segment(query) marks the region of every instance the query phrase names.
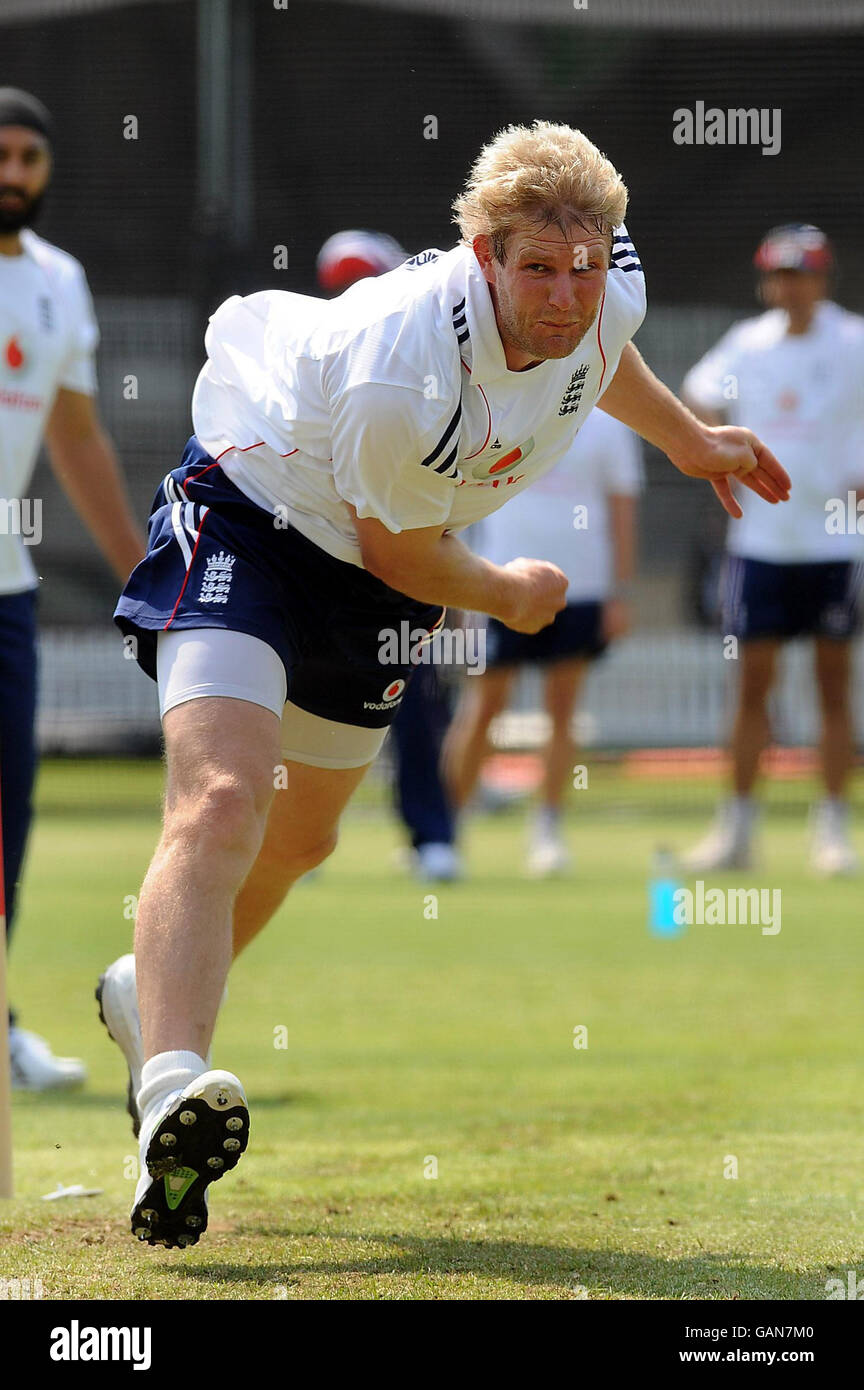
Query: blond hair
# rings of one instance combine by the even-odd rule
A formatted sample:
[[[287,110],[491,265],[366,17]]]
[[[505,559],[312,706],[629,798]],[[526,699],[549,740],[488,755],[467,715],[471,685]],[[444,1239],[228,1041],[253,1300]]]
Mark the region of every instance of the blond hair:
[[[623,222],[628,201],[628,189],[612,164],[582,132],[568,126],[536,120],[531,127],[514,124],[499,132],[481,151],[471,169],[465,187],[452,206],[463,240],[470,244],[477,235],[488,235],[496,259],[503,263],[507,236],[520,224],[542,219],[543,224],[591,221],[598,231],[611,238],[612,229]]]

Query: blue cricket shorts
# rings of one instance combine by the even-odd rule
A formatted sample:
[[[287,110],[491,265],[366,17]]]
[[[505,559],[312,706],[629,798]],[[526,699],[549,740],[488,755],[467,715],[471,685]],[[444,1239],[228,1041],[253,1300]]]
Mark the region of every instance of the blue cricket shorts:
[[[857,628],[861,573],[861,565],[850,561],[793,563],[777,563],[730,555],[726,559],[722,606],[724,631],[743,640],[816,637],[850,641]]]
[[[273,515],[250,500],[228,478],[194,436],[188,441],[180,466],[169,473],[156,492],[149,521],[147,554],[128,579],[113,616],[122,633],[136,637],[136,660],[147,674],[157,679],[157,637],[160,632],[219,627],[262,639],[278,654],[285,668],[288,700],[301,709],[325,719],[366,728],[385,728],[393,719],[416,665],[382,664],[382,630],[433,629],[443,621],[444,609],[412,600],[361,568],[333,557],[290,526],[277,526]]]

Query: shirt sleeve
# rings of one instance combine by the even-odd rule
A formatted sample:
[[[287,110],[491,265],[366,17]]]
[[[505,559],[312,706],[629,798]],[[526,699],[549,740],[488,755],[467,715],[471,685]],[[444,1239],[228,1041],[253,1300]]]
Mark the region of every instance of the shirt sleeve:
[[[687,374],[682,385],[681,394],[703,408],[711,410],[724,410],[729,407],[728,378],[737,374],[738,354],[736,348],[736,332],[733,326],[700,360]]]
[[[363,383],[346,389],[331,407],[334,484],[341,498],[355,507],[359,518],[376,517],[393,533],[446,523],[462,476],[456,466],[461,418],[461,400],[447,404],[439,399],[427,400],[421,391],[377,383]]]
[[[864,377],[864,333],[855,335],[855,340],[844,354],[851,379],[854,384],[854,402],[848,427],[844,432],[845,446],[844,450],[846,487],[856,491],[864,491],[864,397],[859,386]]]
[[[596,322],[596,332],[604,363],[598,392],[592,404],[597,404],[615,377],[624,349],[636,333],[645,316],[647,303],[645,279],[640,260],[625,225],[614,228],[612,254],[605,291]]]
[[[58,381],[60,387],[88,395],[96,395],[97,381],[95,362],[95,353],[99,340],[99,329],[88,284],[82,267],[73,262],[64,285],[64,298],[70,325],[70,341],[69,350],[63,364]]]
[[[625,225],[621,225],[614,229],[610,267],[607,280],[605,313],[615,317],[617,331],[621,338],[621,349],[637,331],[644,319],[647,307],[647,297],[644,271],[638,254]]]
[[[864,491],[864,421],[860,421],[847,432],[844,456],[845,460],[845,487],[857,491]]]

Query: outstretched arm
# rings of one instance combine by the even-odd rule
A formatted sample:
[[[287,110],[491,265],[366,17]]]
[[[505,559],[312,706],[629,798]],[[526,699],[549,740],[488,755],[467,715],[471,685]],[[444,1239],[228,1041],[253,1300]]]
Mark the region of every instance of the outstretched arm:
[[[142,557],[146,548],[145,538],[130,509],[124,484],[111,443],[101,426],[91,396],[60,388],[46,430],[46,442],[53,471],[108,563],[123,583]]]
[[[734,426],[709,426],[700,421],[650,370],[633,344],[627,343],[614,377],[598,403],[599,407],[628,426],[645,439],[663,451],[685,475],[710,481],[722,505],[731,516],[737,518],[743,515],[731,489],[730,481],[733,477],[771,503],[787,500],[790,488],[789,477],[771,451],[749,430]]]

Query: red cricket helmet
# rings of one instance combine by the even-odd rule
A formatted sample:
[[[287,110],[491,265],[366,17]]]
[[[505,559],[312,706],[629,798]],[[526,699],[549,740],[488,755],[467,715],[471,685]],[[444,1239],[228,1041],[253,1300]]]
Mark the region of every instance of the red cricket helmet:
[[[832,246],[825,233],[815,226],[807,224],[789,224],[774,228],[766,234],[755,253],[754,266],[761,273],[785,270],[817,272],[831,272],[835,264]]]
[[[339,232],[327,239],[319,251],[316,264],[318,282],[321,288],[330,293],[340,293],[362,278],[374,277],[396,268],[408,258],[408,253],[391,237],[385,234],[358,230],[348,230]]]

